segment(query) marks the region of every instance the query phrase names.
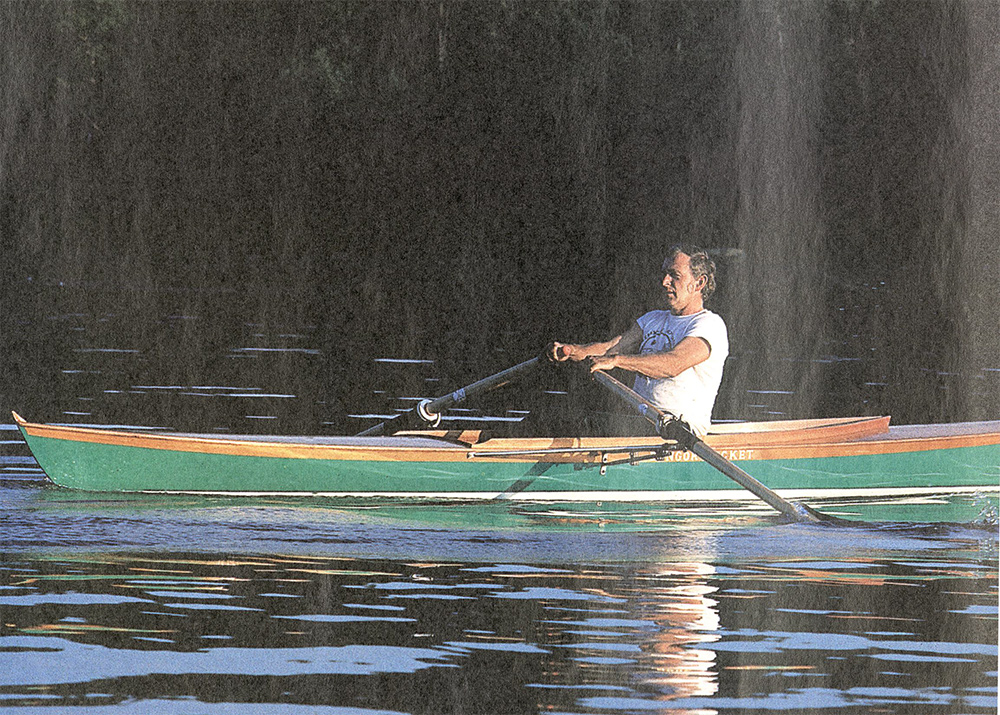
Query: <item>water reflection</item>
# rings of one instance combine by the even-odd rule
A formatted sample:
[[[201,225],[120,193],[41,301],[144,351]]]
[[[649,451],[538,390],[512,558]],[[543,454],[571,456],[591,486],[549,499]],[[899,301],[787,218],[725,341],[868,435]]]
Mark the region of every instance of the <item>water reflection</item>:
[[[894,713],[932,705],[939,712],[971,712],[985,705],[985,688],[995,687],[996,566],[955,550],[948,558],[928,559],[904,550],[895,559],[826,561],[804,555],[801,559],[675,561],[676,550],[709,551],[717,538],[695,533],[696,547],[675,536],[659,543],[659,563],[581,564],[486,563],[265,554],[85,553],[26,556],[6,553],[0,571],[0,605],[2,609],[0,699],[12,710],[37,704],[98,704],[118,710],[177,698],[216,702],[383,709],[410,712],[418,692],[423,712],[646,711],[685,713],[795,709],[806,706],[883,707]],[[951,625],[945,634],[937,628],[945,613]]]
[[[670,568],[660,568],[655,575],[671,585],[650,588],[650,593],[658,598],[651,604],[653,611],[651,618],[660,627],[652,649],[656,657],[656,670],[662,675],[647,680],[646,684],[663,688],[663,701],[696,696],[712,696],[718,692],[718,681],[715,651],[698,646],[719,640],[720,617],[717,600],[711,597],[719,588],[709,583],[716,569],[708,563],[673,563]]]

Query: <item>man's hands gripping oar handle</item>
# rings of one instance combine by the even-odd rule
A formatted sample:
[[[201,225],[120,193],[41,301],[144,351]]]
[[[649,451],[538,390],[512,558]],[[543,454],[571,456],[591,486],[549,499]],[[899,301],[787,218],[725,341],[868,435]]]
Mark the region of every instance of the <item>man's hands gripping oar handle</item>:
[[[592,373],[593,378],[632,406],[643,416],[652,423],[662,438],[675,441],[683,447],[689,450],[726,476],[778,511],[797,521],[811,522],[836,521],[803,505],[786,500],[721,455],[693,433],[687,425],[671,415],[661,410],[625,385],[604,371],[597,370]]]
[[[535,357],[438,398],[422,400],[415,409],[375,425],[357,434],[357,436],[377,436],[385,434],[390,425],[395,432],[408,426],[422,422],[435,427],[440,423],[442,412],[467,399],[504,386],[514,378],[541,363],[542,357]]]

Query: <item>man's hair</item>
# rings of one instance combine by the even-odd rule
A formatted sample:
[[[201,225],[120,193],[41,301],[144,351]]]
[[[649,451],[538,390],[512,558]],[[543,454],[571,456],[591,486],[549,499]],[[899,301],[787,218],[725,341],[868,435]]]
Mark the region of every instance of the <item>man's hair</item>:
[[[701,292],[703,300],[707,300],[713,293],[716,288],[715,274],[716,266],[714,262],[705,250],[695,245],[689,244],[675,244],[668,249],[662,268],[664,272],[677,255],[683,253],[689,257],[691,270],[695,278],[705,276],[707,280]]]

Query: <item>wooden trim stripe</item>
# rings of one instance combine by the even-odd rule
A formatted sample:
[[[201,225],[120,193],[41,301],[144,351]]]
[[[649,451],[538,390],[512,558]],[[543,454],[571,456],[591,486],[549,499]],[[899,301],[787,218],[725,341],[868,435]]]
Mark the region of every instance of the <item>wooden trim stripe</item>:
[[[369,461],[466,461],[468,448],[456,445],[444,445],[440,447],[385,446],[298,443],[231,439],[212,436],[197,436],[143,433],[85,427],[60,426],[26,422],[17,413],[13,413],[18,426],[30,437],[134,448],[234,456],[332,460]],[[552,438],[525,440],[501,440],[510,447],[511,441],[518,447],[538,448],[581,447],[581,440],[574,438]],[[583,458],[579,456],[565,461],[596,461],[597,457]],[[650,444],[659,444],[661,440],[652,437]],[[502,461],[538,461],[533,459],[506,460]]]

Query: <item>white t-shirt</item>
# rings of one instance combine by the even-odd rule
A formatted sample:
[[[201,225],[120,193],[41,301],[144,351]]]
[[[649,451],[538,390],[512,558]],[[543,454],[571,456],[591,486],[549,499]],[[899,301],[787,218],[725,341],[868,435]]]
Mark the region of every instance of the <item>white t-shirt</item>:
[[[704,435],[710,427],[712,410],[722,378],[724,364],[729,352],[728,333],[723,318],[705,309],[693,315],[679,316],[665,310],[653,310],[636,320],[644,335],[638,354],[668,352],[687,337],[701,337],[710,345],[710,355],[705,361],[686,370],[672,378],[653,379],[640,374],[636,376],[634,390],[661,409],[686,421],[697,434]]]

